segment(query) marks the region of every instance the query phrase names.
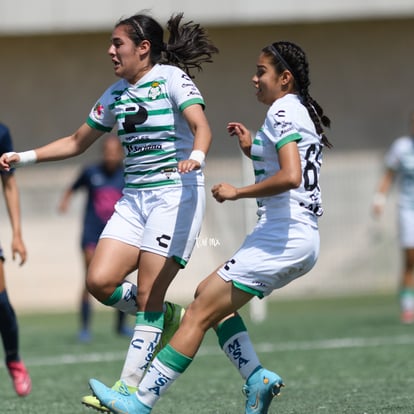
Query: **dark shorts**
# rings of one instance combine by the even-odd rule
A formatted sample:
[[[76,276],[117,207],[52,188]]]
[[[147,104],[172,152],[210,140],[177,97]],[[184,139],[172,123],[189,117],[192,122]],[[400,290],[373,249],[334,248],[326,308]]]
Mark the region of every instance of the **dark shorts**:
[[[91,248],[95,248],[98,242],[100,236],[104,227],[105,227],[105,223],[100,223],[94,222],[96,223],[88,223],[84,228],[82,235],[81,241],[81,245],[82,249]]]

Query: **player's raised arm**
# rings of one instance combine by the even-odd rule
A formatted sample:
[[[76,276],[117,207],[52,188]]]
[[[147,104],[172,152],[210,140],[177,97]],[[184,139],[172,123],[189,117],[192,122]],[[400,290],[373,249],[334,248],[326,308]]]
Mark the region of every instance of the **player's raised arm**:
[[[7,171],[14,167],[20,167],[36,163],[61,160],[73,157],[82,153],[98,139],[104,132],[92,128],[85,123],[77,131],[71,135],[58,139],[38,148],[22,152],[10,152],[3,154],[0,158],[0,170]]]

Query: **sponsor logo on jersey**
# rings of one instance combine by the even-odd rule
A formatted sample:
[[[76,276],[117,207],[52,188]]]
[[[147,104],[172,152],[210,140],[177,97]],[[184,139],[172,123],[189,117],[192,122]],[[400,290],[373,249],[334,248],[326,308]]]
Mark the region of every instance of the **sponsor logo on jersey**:
[[[285,120],[286,113],[285,110],[279,110],[274,114],[275,122],[272,127],[277,131],[278,131],[279,136],[282,136],[294,129],[292,123],[288,121]]]
[[[139,153],[156,150],[162,150],[162,145],[160,144],[149,144],[141,146],[142,145],[137,145],[127,144],[126,147],[128,154],[135,153]]]
[[[198,90],[194,88],[194,89],[188,92],[187,96],[199,96],[201,95],[199,91]]]
[[[169,179],[173,173],[175,173],[179,170],[176,168],[166,168],[160,171]]]

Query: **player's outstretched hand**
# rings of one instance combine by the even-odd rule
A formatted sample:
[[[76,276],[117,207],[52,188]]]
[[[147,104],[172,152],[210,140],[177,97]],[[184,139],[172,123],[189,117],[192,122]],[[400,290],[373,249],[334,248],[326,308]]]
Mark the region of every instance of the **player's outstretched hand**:
[[[252,143],[251,134],[249,130],[241,123],[237,122],[228,122],[227,129],[228,133],[232,136],[237,136],[239,140],[239,144],[241,149],[246,155],[250,156],[250,151]]]
[[[14,163],[18,163],[20,160],[20,158],[18,154],[14,152],[9,152],[1,155],[0,160],[0,170],[4,171],[8,171],[12,168]]]

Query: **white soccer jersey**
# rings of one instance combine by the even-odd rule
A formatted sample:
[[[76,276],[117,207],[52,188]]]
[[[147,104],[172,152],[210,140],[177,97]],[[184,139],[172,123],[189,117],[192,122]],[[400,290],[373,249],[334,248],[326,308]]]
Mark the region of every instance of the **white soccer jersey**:
[[[414,137],[404,136],[394,141],[385,157],[386,166],[395,172],[399,181],[399,206],[404,209],[414,210]]]
[[[180,69],[174,66],[157,64],[133,86],[123,79],[115,83],[107,89],[92,109],[86,123],[93,128],[108,132],[116,125],[125,153],[124,165],[125,173],[125,187],[130,188],[144,189],[165,186],[204,185],[204,178],[201,170],[193,171],[186,174],[178,174],[177,169],[178,161],[188,159],[192,150],[194,137],[181,113],[187,107],[194,104],[204,105],[204,100],[191,78]]]
[[[282,146],[289,142],[296,141],[302,162],[302,171],[303,175],[300,187],[274,196],[257,198],[259,216],[264,213],[269,216],[284,219],[292,219],[308,223],[314,224],[318,216],[322,215],[321,194],[319,183],[319,177],[322,160],[322,144],[307,110],[302,104],[299,97],[293,94],[289,94],[275,101],[269,109],[264,123],[254,139],[251,150],[255,176],[255,181],[259,182],[275,174],[280,168],[277,152]]]

